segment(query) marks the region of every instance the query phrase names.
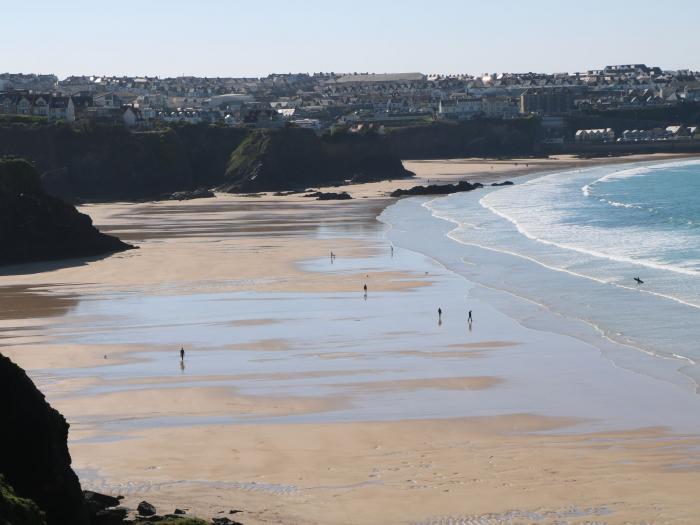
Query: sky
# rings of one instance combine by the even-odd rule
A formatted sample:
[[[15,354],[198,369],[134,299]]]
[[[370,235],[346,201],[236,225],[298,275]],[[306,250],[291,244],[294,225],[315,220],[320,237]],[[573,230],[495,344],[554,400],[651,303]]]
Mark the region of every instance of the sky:
[[[657,0],[589,0],[583,1],[561,0],[461,0],[322,0],[123,0],[103,3],[92,0],[36,0],[21,2],[0,1],[3,22],[0,31],[0,72],[53,73],[62,78],[69,75],[252,76],[293,72],[420,72],[424,73],[569,72],[601,68],[608,64],[645,63],[668,69],[700,69],[700,0],[676,0],[670,4]]]

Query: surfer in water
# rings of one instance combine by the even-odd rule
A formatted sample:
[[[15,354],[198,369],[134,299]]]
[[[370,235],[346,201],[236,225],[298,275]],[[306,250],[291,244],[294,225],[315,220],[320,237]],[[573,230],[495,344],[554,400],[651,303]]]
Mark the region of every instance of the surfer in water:
[[[640,277],[636,276],[638,277],[634,277],[635,282],[639,285],[644,284],[644,281],[640,279]]]

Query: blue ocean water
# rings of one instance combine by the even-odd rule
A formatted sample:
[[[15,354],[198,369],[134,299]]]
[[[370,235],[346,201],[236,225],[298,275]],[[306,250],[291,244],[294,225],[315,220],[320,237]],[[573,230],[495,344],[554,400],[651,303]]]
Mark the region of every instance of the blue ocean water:
[[[453,195],[423,204],[437,217],[456,224],[448,236],[462,246],[464,264],[456,270],[489,289],[501,290],[537,303],[564,317],[585,322],[606,338],[666,360],[676,360],[678,371],[698,385],[700,379],[700,301],[700,159],[650,164],[629,164],[570,171],[535,177],[509,187]],[[638,276],[645,282],[639,286],[633,279]]]

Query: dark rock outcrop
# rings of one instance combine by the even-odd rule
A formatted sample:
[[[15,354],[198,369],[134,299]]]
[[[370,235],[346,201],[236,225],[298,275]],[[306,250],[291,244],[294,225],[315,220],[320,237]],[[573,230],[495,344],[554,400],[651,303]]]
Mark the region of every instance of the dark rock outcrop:
[[[124,507],[119,506],[104,509],[99,511],[93,516],[90,519],[91,525],[123,525],[128,513],[128,509]]]
[[[88,513],[78,479],[71,467],[71,460],[67,445],[68,424],[60,413],[51,407],[23,370],[0,353],[0,419],[4,427],[0,434],[0,472],[19,497],[32,499],[46,515],[47,525],[88,525]]]
[[[507,186],[515,184],[511,181],[504,181],[502,182],[495,182],[491,184],[491,186],[496,187],[503,186]]]
[[[164,516],[137,517],[132,521],[125,521],[125,525],[129,524],[154,523],[161,525],[210,525],[210,522],[195,518],[183,516],[169,515]]]
[[[98,511],[106,509],[110,507],[115,507],[119,505],[121,500],[119,498],[87,490],[82,492],[88,509],[91,514],[96,514]]]
[[[137,511],[140,516],[152,516],[156,514],[156,507],[151,504],[145,501],[141,501],[137,507]]]
[[[120,525],[126,517],[129,512],[126,508],[119,506],[121,501],[121,497],[115,497],[91,491],[83,491],[84,497],[88,511],[91,525]]]
[[[185,200],[189,200],[205,198],[211,198],[215,197],[214,192],[208,189],[204,188],[200,188],[195,190],[189,191],[181,191],[163,195],[161,200],[176,200],[180,201]]]
[[[57,198],[50,196],[43,190],[39,174],[29,163],[22,159],[0,159],[0,265],[101,255],[133,248],[115,237],[100,233],[92,224],[90,217],[80,213],[71,205]]]
[[[393,197],[429,195],[442,195],[454,193],[471,191],[478,188],[482,188],[484,186],[478,182],[473,184],[466,181],[462,181],[456,184],[435,185],[421,186],[415,186],[407,190],[398,189],[391,193],[392,198]]]
[[[350,200],[352,199],[351,195],[346,192],[320,192],[320,191],[304,195],[304,197],[312,197],[317,199],[315,200]]]
[[[212,520],[212,524],[215,525],[242,525],[241,523],[230,519],[226,517],[222,517],[220,518],[213,518]]]

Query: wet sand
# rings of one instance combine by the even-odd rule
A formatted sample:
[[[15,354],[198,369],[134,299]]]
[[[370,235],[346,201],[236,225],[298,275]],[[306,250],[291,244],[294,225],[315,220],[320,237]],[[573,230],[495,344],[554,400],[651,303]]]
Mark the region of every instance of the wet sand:
[[[142,496],[167,509],[175,502],[199,516],[243,508],[247,510],[236,518],[246,523],[355,524],[396,523],[524,523],[569,524],[692,523],[697,515],[696,491],[699,461],[687,458],[687,451],[698,445],[698,438],[670,436],[657,428],[615,433],[566,436],[548,434],[571,423],[563,418],[542,418],[517,414],[499,417],[321,425],[296,425],[214,426],[178,429],[158,429],[146,434],[127,435],[125,442],[81,444],[80,451],[93,459],[86,468],[111,472],[110,490],[116,486],[127,495],[126,503],[136,504]],[[83,477],[92,488],[101,489],[100,478]],[[126,463],[119,458],[125,453],[131,459]]]
[[[70,451],[84,487],[126,495],[129,506],[146,499],[167,513],[179,506],[206,518],[236,507],[246,511],[233,517],[245,523],[512,523],[694,523],[700,509],[694,493],[700,479],[697,435],[655,426],[658,399],[669,399],[690,412],[693,401],[660,385],[615,369],[594,350],[570,338],[523,330],[487,305],[479,305],[474,329],[465,322],[466,307],[480,303],[469,298],[470,284],[424,257],[398,248],[393,257],[376,216],[387,204],[386,192],[401,187],[466,178],[489,182],[535,170],[565,168],[587,162],[571,159],[528,161],[464,161],[407,162],[419,178],[349,187],[357,199],[349,202],[315,202],[298,196],[232,197],[176,203],[85,205],[97,225],[139,245],[140,249],[77,265],[32,265],[32,274],[0,275],[0,350],[24,367],[71,424]],[[182,344],[188,353],[181,366],[177,352]],[[437,306],[445,311],[438,325]]]

